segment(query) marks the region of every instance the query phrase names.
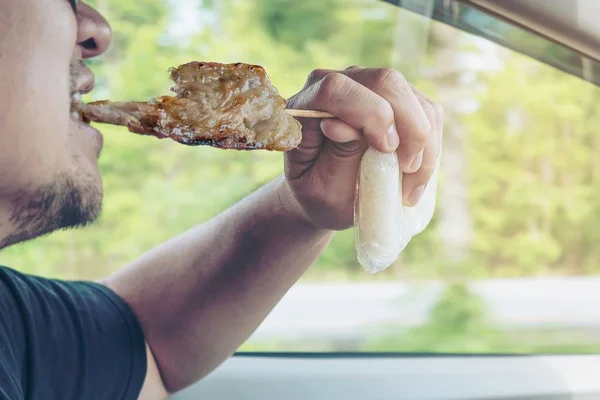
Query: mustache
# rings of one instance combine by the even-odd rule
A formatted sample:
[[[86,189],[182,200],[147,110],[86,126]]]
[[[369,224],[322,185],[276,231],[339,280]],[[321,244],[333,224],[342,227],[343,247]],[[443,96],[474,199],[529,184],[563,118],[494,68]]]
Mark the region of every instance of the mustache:
[[[84,72],[87,68],[87,66],[83,60],[79,59],[80,60],[72,60],[69,67],[70,81],[70,87],[69,89],[70,93],[74,93],[78,90],[77,87],[77,83],[79,78]]]

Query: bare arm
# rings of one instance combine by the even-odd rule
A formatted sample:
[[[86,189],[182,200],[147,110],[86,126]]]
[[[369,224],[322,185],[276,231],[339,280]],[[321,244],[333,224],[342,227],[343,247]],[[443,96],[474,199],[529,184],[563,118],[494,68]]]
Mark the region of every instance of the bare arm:
[[[297,207],[284,179],[280,178],[269,184],[220,215],[156,248],[136,261],[132,265],[107,279],[106,283],[130,304],[138,315],[167,390],[174,392],[200,379],[232,354],[251,334],[290,287],[316,259],[332,238],[331,231],[316,228],[308,223]]]
[[[303,121],[303,138],[299,147],[285,154],[285,177],[276,180],[217,217],[157,248],[125,270],[110,278],[107,283],[131,304],[139,316],[152,351],[143,396],[154,391],[152,387],[159,381],[158,368],[167,391],[173,392],[197,381],[225,360],[251,334],[290,287],[316,259],[332,238],[332,231],[351,227],[357,174],[361,159],[368,145],[385,152],[397,151],[402,169],[407,175],[403,181],[403,189],[411,203],[416,202],[429,179],[441,147],[442,114],[440,108],[414,90],[399,72],[388,69],[366,69],[351,67],[344,71],[316,70],[309,76],[305,88],[288,102],[292,108],[323,110],[338,117],[326,120],[308,119]],[[157,398],[148,395],[144,400]]]

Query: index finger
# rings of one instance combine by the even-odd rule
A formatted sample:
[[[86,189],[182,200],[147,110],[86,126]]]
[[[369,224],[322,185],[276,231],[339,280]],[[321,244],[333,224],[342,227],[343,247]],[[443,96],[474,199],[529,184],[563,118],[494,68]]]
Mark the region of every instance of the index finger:
[[[431,134],[431,124],[418,98],[413,91],[410,84],[400,72],[393,69],[383,68],[370,68],[366,69],[346,71],[347,75],[358,80],[385,99],[392,107],[395,117],[395,122],[400,138],[400,144],[398,151],[400,166],[403,172],[412,173],[419,169],[423,151]]]
[[[363,134],[370,146],[382,152],[391,152],[397,149],[399,142],[399,137],[396,128],[392,106],[381,96],[366,87],[343,74],[334,72],[327,74],[324,78],[310,86],[300,97],[295,99],[294,106],[300,106],[312,109],[329,112],[347,124],[358,130]]]

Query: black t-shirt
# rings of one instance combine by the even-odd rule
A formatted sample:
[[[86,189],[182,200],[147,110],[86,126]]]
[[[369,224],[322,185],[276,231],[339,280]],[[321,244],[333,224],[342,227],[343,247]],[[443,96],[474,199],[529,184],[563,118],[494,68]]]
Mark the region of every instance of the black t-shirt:
[[[0,267],[0,399],[63,400],[137,399],[146,374],[146,353],[143,332],[133,312],[125,302],[107,287],[91,282],[51,280],[23,274],[8,268]]]

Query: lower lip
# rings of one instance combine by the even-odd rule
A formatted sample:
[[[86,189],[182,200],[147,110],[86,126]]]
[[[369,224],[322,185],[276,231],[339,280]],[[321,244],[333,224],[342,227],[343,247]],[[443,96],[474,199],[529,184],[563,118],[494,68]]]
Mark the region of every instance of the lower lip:
[[[98,154],[102,149],[103,145],[103,136],[100,132],[100,131],[93,127],[89,124],[82,121],[78,121],[82,129],[83,130],[93,139],[96,145],[97,150]]]

